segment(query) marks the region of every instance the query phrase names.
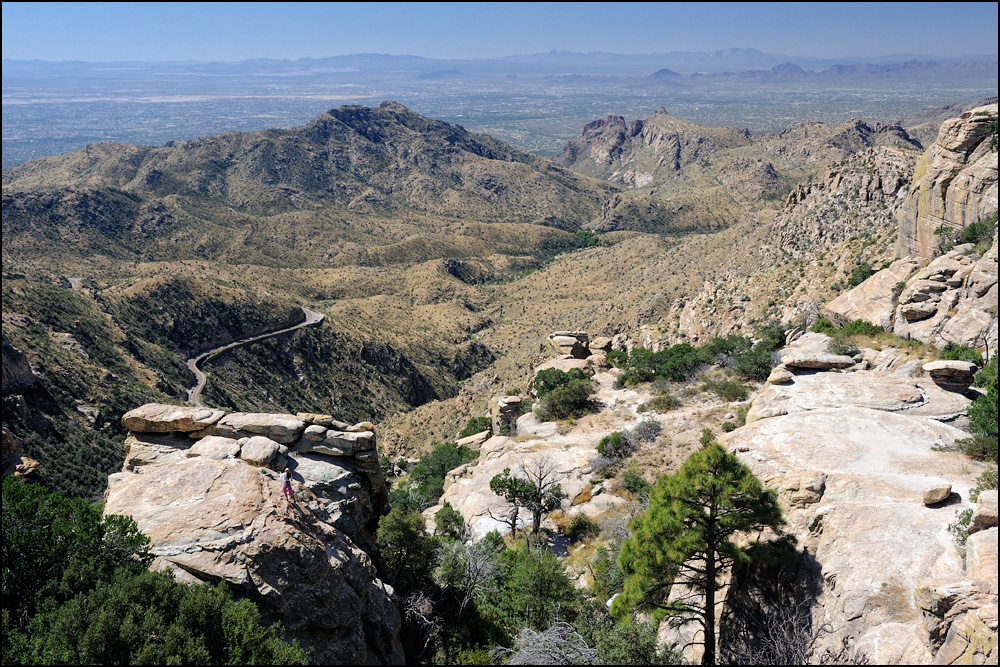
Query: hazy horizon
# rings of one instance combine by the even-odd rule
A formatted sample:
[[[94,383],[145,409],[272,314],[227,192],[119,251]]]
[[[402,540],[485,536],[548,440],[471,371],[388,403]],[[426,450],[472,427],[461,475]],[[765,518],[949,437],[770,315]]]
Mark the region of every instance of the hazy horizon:
[[[905,13],[897,3],[619,3],[613,6],[584,3],[248,3],[237,9],[226,3],[3,3],[3,60],[110,62],[237,62],[256,59],[293,60],[365,54],[412,56],[438,60],[487,60],[564,51],[580,54],[652,55],[679,52],[708,53],[731,49],[753,49],[768,54],[814,59],[873,59],[909,55],[928,58],[997,57],[997,3],[923,3],[907,5]]]

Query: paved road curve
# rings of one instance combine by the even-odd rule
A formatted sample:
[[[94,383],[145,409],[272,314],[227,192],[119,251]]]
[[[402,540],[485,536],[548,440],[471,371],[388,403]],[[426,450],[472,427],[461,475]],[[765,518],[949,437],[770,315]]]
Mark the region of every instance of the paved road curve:
[[[207,380],[206,374],[197,365],[209,356],[252,342],[287,333],[303,327],[317,325],[324,319],[325,315],[302,306],[304,317],[302,322],[289,327],[237,340],[222,346],[205,351],[194,357],[187,360],[187,365],[195,377],[195,385],[188,390],[188,402],[197,407],[206,407],[201,400],[201,395]]]

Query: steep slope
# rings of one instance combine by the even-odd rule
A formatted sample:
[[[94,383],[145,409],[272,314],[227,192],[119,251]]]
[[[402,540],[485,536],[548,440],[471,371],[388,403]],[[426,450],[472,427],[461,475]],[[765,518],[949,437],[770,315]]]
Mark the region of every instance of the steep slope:
[[[232,409],[280,411],[292,406],[357,419],[379,417],[456,393],[460,382],[488,365],[495,356],[473,336],[491,322],[484,312],[492,298],[478,284],[512,277],[584,242],[567,230],[591,224],[611,187],[460,127],[422,117],[392,102],[377,108],[341,107],[296,130],[228,134],[155,148],[98,143],[74,154],[29,163],[4,173],[3,208],[4,338],[38,370],[39,382],[29,387],[5,386],[4,423],[43,464],[38,473],[55,486],[83,494],[96,494],[115,465],[116,414],[125,403],[182,400],[190,377],[183,361],[197,350],[283,324],[296,306],[308,306],[328,316],[323,328],[262,341],[209,361],[208,401]],[[101,447],[99,457],[89,450],[88,439]]]

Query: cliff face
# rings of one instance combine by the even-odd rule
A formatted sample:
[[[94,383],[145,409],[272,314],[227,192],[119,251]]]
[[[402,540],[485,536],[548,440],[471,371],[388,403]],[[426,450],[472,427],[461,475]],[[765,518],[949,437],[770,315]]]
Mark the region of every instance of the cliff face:
[[[998,104],[991,104],[974,109],[942,124],[936,140],[917,163],[913,177],[913,184],[900,212],[897,256],[916,256],[929,259],[936,255],[940,239],[934,232],[942,226],[960,230],[969,224],[989,217],[998,208],[998,161],[996,148],[991,146],[989,123],[998,119]]]
[[[123,471],[109,477],[104,513],[130,515],[151,541],[155,568],[172,571],[179,580],[192,583],[226,581],[232,589],[255,600],[270,615],[283,621],[291,637],[312,649],[311,660],[321,664],[402,664],[403,656],[399,638],[400,618],[392,589],[381,582],[367,550],[371,544],[369,521],[384,508],[385,488],[378,466],[372,424],[347,425],[321,415],[226,414],[218,410],[150,404],[127,413],[122,422],[130,429]],[[284,499],[276,471],[287,467],[293,471],[295,500]]]

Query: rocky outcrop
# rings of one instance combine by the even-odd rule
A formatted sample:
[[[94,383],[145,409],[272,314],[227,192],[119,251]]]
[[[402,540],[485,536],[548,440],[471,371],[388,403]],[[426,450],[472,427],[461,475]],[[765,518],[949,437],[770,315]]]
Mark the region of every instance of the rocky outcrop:
[[[997,346],[997,240],[995,234],[992,246],[981,258],[971,244],[960,245],[920,268],[917,259],[909,257],[896,261],[888,268],[877,272],[855,288],[839,296],[824,307],[824,313],[838,324],[859,319],[878,325],[902,338],[912,338],[941,347],[953,343],[992,352]]]
[[[824,306],[824,315],[836,324],[841,326],[847,322],[860,319],[882,327],[888,331],[892,330],[897,303],[897,297],[901,291],[900,284],[906,282],[920,267],[920,261],[910,256],[895,261],[887,268],[877,272],[856,287],[840,295]]]
[[[4,339],[2,343],[2,393],[5,394],[33,386],[37,381],[38,377],[31,365],[24,354]]]
[[[843,641],[876,664],[981,664],[997,658],[996,533],[971,540],[964,559],[948,529],[958,510],[969,507],[969,492],[982,465],[948,449],[967,433],[945,422],[961,414],[970,401],[961,395],[941,389],[933,380],[868,370],[822,372],[788,369],[792,381],[767,385],[751,406],[747,424],[720,439],[769,486],[778,490],[790,531],[797,537],[801,551],[795,581],[797,591],[809,591],[815,628],[825,622],[834,632],[820,639],[817,650],[838,649]]]
[[[549,335],[542,350],[559,355],[566,355],[578,359],[585,359],[591,354],[589,346],[589,338],[587,332],[571,331],[558,331]]]
[[[15,475],[19,477],[26,477],[36,470],[40,464],[37,460],[22,456],[22,448],[20,442],[5,426],[2,430],[2,475],[5,477],[9,475]]]
[[[178,579],[192,583],[224,581],[243,594],[250,596],[284,622],[290,636],[313,649],[311,660],[327,664],[403,663],[399,640],[400,616],[392,589],[380,581],[370,555],[372,519],[384,509],[386,491],[378,465],[370,423],[351,426],[317,415],[214,414],[214,410],[149,404],[129,413],[123,421],[134,430],[127,438],[124,470],[109,477],[104,513],[130,515],[151,541],[155,567],[173,572]],[[276,470],[286,467],[292,470],[296,499],[284,499]],[[323,449],[322,444],[336,441],[336,452]],[[215,432],[223,424],[225,435]]]
[[[998,165],[996,148],[990,145],[989,121],[996,121],[998,114],[997,103],[971,110],[942,124],[937,138],[920,159],[913,174],[913,182],[899,215],[899,232],[896,256],[915,256],[929,259],[937,254],[940,238],[934,231],[944,226],[960,230],[972,223],[989,217],[998,207]]]
[[[892,332],[903,338],[913,338],[942,347],[950,342],[977,348],[995,350],[997,343],[997,241],[995,236],[993,244],[983,257],[977,256],[970,245],[961,245],[931,262],[924,268],[914,274],[900,294]]]

